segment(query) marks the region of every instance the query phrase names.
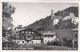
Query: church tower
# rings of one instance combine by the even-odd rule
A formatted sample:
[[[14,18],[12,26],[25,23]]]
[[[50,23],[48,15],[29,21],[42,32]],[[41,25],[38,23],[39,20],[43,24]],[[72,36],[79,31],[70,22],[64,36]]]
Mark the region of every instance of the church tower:
[[[53,31],[54,27],[54,12],[55,11],[51,10],[51,28]]]
[[[51,11],[51,19],[55,18],[54,17],[54,13],[52,9]]]

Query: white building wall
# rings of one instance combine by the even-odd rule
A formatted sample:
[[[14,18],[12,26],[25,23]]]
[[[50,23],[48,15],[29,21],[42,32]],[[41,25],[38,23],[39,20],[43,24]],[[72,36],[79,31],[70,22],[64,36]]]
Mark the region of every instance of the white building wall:
[[[59,19],[55,19],[54,17],[54,20],[53,25],[57,24],[59,21]]]
[[[44,40],[44,44],[48,44],[46,43],[49,42],[54,41],[54,40],[56,37],[56,35],[52,36],[54,37],[44,37],[43,42]]]
[[[32,44],[32,41],[27,42],[27,41],[23,40],[19,40],[18,44],[28,44]],[[24,43],[22,42],[24,41]]]
[[[20,40],[16,43],[21,44],[25,44],[27,42],[24,40]]]
[[[41,43],[41,40],[33,40],[32,39],[33,43],[37,44],[35,43]]]
[[[33,43],[36,44],[36,43],[41,43],[41,40],[33,40],[28,42],[24,40],[15,40],[15,41],[17,44],[33,44]],[[13,40],[14,41],[14,40]]]
[[[79,18],[77,17],[73,17],[72,19],[72,23],[77,24],[79,22]]]

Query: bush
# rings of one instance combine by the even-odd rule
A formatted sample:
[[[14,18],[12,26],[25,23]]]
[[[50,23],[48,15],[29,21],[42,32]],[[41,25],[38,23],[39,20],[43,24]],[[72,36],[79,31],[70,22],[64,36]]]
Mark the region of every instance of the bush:
[[[63,38],[62,41],[63,41],[63,45],[66,46],[67,46],[67,42],[69,41],[65,38]]]
[[[58,41],[55,41],[54,43],[53,41],[53,45],[57,46],[61,46],[62,44],[62,43]]]
[[[41,49],[41,47],[37,46],[35,46],[34,49]]]
[[[63,45],[61,44],[63,43],[59,41],[56,41],[52,42],[48,42],[47,45],[59,46]]]
[[[67,45],[68,47],[72,47],[72,40],[68,40]]]

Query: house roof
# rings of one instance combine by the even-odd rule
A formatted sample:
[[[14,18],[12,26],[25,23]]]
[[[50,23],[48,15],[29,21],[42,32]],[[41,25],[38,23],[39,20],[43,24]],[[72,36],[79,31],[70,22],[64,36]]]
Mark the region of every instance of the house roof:
[[[78,31],[78,28],[74,28],[74,29],[71,30],[73,31]]]
[[[32,29],[23,29],[19,31],[17,32],[20,32],[25,30],[29,30],[34,32],[40,35],[42,34]]]
[[[54,32],[52,33],[43,33],[43,35],[55,35],[57,33]]]
[[[68,20],[72,18],[73,17],[67,16],[62,19],[64,20]]]
[[[41,33],[43,35],[53,35],[57,33],[53,31],[41,31],[38,33]]]

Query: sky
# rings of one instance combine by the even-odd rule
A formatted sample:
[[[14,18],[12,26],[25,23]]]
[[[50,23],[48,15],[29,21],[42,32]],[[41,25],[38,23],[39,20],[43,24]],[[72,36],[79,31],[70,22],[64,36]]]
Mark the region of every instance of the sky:
[[[78,6],[78,4],[76,3],[54,3],[50,2],[52,3],[46,2],[10,2],[12,5],[13,6],[16,8],[14,15],[13,13],[12,15],[14,27],[19,26],[17,25],[21,25],[24,26],[22,27],[27,26],[33,23],[38,20],[45,18],[51,14],[51,10],[54,10],[54,13],[58,11],[59,10],[63,10],[69,7],[74,6]]]

